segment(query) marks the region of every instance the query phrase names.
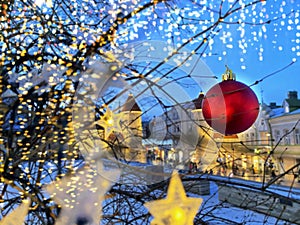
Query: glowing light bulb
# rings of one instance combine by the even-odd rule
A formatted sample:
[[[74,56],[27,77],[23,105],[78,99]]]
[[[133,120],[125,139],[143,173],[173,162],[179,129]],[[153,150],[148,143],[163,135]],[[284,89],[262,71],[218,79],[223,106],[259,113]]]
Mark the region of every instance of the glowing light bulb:
[[[185,224],[185,217],[186,219],[185,213],[183,209],[179,207],[175,207],[173,210],[174,215],[173,220],[175,221],[171,221],[175,224]]]
[[[112,118],[109,118],[107,121],[108,125],[113,125],[113,123],[114,123]]]
[[[161,199],[150,202],[146,202],[144,205],[150,212],[154,218],[151,224],[162,225],[192,225],[194,218],[197,213],[199,208],[202,203],[203,199],[199,198],[193,198],[187,197],[182,183],[180,178],[177,172],[173,172],[173,174],[169,184],[167,197],[165,199]]]

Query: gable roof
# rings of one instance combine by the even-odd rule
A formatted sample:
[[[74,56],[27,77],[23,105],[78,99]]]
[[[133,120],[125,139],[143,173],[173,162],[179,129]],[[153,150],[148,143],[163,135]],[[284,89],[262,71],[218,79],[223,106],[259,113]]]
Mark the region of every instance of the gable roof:
[[[289,99],[285,99],[285,102],[287,102],[289,106],[291,112],[292,111],[300,108],[300,99],[290,98]]]
[[[132,94],[129,94],[129,95],[121,111],[124,112],[129,112],[136,111],[141,112],[141,110],[137,103],[136,103],[135,99]]]
[[[272,109],[272,110],[269,115],[270,115],[270,119],[276,118],[279,117],[288,116],[293,115],[300,114],[300,108],[294,110],[289,112],[285,112],[284,108],[280,107],[281,108]]]
[[[204,98],[204,93],[202,92],[201,91],[197,98],[193,100],[194,106],[195,104],[195,109],[202,109],[202,102]]]

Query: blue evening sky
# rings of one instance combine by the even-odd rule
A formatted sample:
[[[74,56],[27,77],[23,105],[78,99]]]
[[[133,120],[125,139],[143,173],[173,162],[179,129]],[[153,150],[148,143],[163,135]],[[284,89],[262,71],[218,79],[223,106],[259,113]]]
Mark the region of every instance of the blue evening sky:
[[[225,69],[225,65],[229,66],[237,76],[237,80],[250,85],[294,62],[291,66],[284,70],[268,77],[258,84],[252,87],[258,97],[259,101],[263,100],[266,103],[275,102],[280,105],[287,96],[288,91],[297,91],[300,98],[300,0],[267,0],[266,2],[257,4],[255,8],[249,8],[228,18],[225,22],[237,22],[241,16],[243,22],[249,23],[244,26],[233,24],[227,25],[223,24],[218,35],[214,38],[206,52],[209,56],[201,58],[211,70],[214,75],[218,77],[218,81],[221,81],[221,76]],[[218,12],[221,0],[202,0],[198,5],[205,5],[214,11]],[[201,30],[203,26],[210,26],[209,16],[213,16],[217,17],[219,13],[209,14],[205,15],[202,11],[201,18],[206,16],[208,23],[197,25]],[[150,36],[154,39],[158,38],[156,32],[160,33],[148,22],[148,31],[154,31]],[[224,13],[230,6],[235,0],[229,0],[223,3]],[[182,3],[181,9],[181,13],[187,5]],[[165,37],[159,37],[165,39],[168,34],[162,32]],[[239,1],[247,4],[250,0]],[[179,36],[183,39],[185,34],[184,33]],[[265,22],[272,21],[269,23]]]
[[[297,91],[300,98],[300,14],[300,1],[296,0],[279,1],[273,0],[268,2],[263,6],[257,10],[256,14],[263,13],[262,20],[272,19],[271,23],[264,26],[245,26],[245,34],[243,38],[248,45],[245,53],[238,46],[239,33],[237,26],[233,26],[228,29],[234,38],[231,43],[233,48],[226,48],[227,43],[220,44],[216,44],[214,48],[215,50],[219,48],[223,50],[217,51],[221,56],[223,51],[226,50],[226,55],[219,60],[215,59],[219,56],[209,58],[205,60],[208,65],[215,75],[221,79],[221,75],[225,70],[224,64],[226,64],[237,74],[237,80],[250,85],[268,75],[285,67],[294,61],[293,65],[289,66],[288,68],[269,77],[253,87],[253,88],[261,102],[262,97],[265,103],[275,102],[280,105],[287,96],[288,91]],[[253,14],[249,14],[247,21],[253,19]]]
[[[237,74],[237,80],[250,85],[268,75],[285,67],[294,61],[294,63],[286,69],[267,78],[258,84],[252,87],[256,93],[261,102],[262,97],[265,103],[275,102],[280,105],[287,96],[288,91],[297,91],[300,97],[300,0],[266,0],[244,10],[240,10],[227,18],[224,22],[232,23],[227,25],[223,23],[218,34],[210,42],[209,47],[206,52],[209,56],[201,58],[211,70],[213,74],[219,78],[218,81],[221,81],[221,76],[225,69],[226,64]],[[221,0],[197,0],[193,1],[176,1],[176,7],[167,9],[163,2],[156,6],[155,13],[162,17],[163,23],[155,18],[152,9],[142,17],[135,18],[126,23],[126,30],[128,27],[129,35],[135,36],[131,41],[148,40],[154,40],[158,38],[165,41],[172,35],[173,39],[181,39],[188,38],[211,24],[212,19],[218,19]],[[176,15],[182,15],[186,18],[200,20],[196,23],[197,30],[191,29],[187,31],[183,29],[176,33],[176,29],[169,31],[169,23],[167,15],[173,9],[171,22],[176,19]],[[229,9],[234,2],[239,2],[233,7],[237,7],[255,0],[227,0],[223,2],[222,13]],[[237,24],[231,24],[239,20],[247,25]],[[134,7],[134,4],[130,1],[127,6]],[[125,43],[130,41],[125,39]],[[120,30],[120,33],[126,33]]]
[[[225,65],[229,66],[237,76],[237,80],[250,85],[266,76],[287,66],[293,62],[293,64],[286,69],[267,78],[258,84],[252,87],[260,100],[263,99],[265,103],[275,102],[280,105],[287,96],[288,91],[297,91],[300,98],[300,0],[267,0],[244,10],[240,10],[227,18],[219,29],[219,33],[211,40],[209,40],[209,47],[206,51],[207,55],[211,54],[212,56],[202,57],[203,62],[209,67],[213,74],[219,78],[218,81],[221,81],[221,76],[225,69]],[[218,20],[220,5],[222,1],[218,0],[196,0],[194,5],[189,1],[176,2],[176,7],[167,9],[163,3],[157,5],[155,12],[162,18],[164,23],[155,18],[152,9],[145,13],[144,18],[140,17],[133,19],[126,24],[130,33],[137,36],[133,41],[154,39],[169,40],[171,34],[174,40],[178,39],[183,40],[192,36],[211,24],[212,19]],[[200,22],[195,24],[196,30],[190,29],[173,30],[169,31],[169,25],[167,14],[173,9],[171,22],[179,18],[178,14],[190,19],[194,18]],[[226,12],[236,0],[227,0],[223,2],[222,13]],[[255,0],[241,0],[233,7],[238,7],[242,4],[246,4]],[[233,23],[240,20],[246,25]],[[186,23],[191,23],[188,19]],[[139,22],[141,26],[136,26]],[[148,37],[145,33],[149,33]]]

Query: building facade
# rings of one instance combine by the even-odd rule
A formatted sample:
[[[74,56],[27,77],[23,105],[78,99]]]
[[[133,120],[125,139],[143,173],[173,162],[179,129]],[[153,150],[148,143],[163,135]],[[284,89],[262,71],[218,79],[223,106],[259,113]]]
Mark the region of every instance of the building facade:
[[[205,94],[201,93],[196,98],[190,102],[174,106],[161,115],[153,118],[149,125],[151,134],[149,140],[156,144],[156,148],[155,152],[163,159],[164,163],[168,163],[173,165],[180,169],[187,169],[191,162],[197,164],[198,169],[202,170],[206,170],[209,165],[215,160],[218,151],[215,142],[211,142],[212,138],[212,131],[203,118],[201,106]]]
[[[247,166],[248,169],[253,166],[256,171],[260,172],[275,169],[277,173],[282,173],[294,167],[294,172],[297,173],[299,168],[294,166],[300,163],[300,101],[296,91],[289,91],[286,99],[284,99],[282,105],[278,106],[274,103],[267,105],[262,103],[259,115],[254,125],[246,131],[238,135],[239,139],[248,149],[248,160],[249,162]],[[239,146],[239,150],[243,147]]]
[[[245,172],[256,174],[261,174],[264,172],[270,175],[274,170],[278,173],[282,173],[294,167],[294,172],[298,172],[298,168],[294,166],[300,162],[300,102],[296,91],[291,91],[281,105],[261,103],[258,117],[254,124],[247,130],[236,135],[229,136],[225,136],[213,131],[203,119],[201,104],[201,100],[205,96],[202,94],[193,101],[182,106],[173,107],[161,116],[153,119],[151,131],[154,137],[167,142],[167,151],[164,149],[164,156],[166,160],[170,159],[180,162],[196,161],[201,169],[220,168],[224,168],[223,173],[227,174],[232,171],[239,175]],[[160,149],[163,149],[163,141]]]

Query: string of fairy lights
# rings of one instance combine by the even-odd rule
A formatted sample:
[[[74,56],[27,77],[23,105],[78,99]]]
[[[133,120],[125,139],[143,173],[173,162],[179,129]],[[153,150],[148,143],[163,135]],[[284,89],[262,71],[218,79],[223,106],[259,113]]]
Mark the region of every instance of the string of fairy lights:
[[[276,22],[293,14],[293,18],[288,20],[287,32],[291,32],[291,25],[299,23],[299,11],[288,12],[283,15],[278,15],[287,5],[283,0],[276,15],[265,15],[266,1],[247,2],[235,0],[222,1],[218,5],[213,1],[189,2],[186,7],[179,7],[184,3],[179,3],[178,7],[171,2],[156,0],[147,2],[129,1],[110,1],[106,4],[95,1],[68,1],[45,0],[7,1],[1,1],[0,40],[1,55],[0,70],[0,104],[8,110],[0,115],[0,144],[4,146],[0,156],[1,187],[0,202],[3,206],[8,202],[5,192],[9,186],[17,192],[19,207],[3,207],[4,217],[0,224],[22,224],[28,213],[40,207],[44,210],[47,196],[51,195],[50,217],[56,219],[55,224],[72,224],[97,223],[101,218],[101,204],[109,190],[120,175],[120,170],[108,172],[104,170],[102,163],[97,160],[99,149],[89,148],[90,156],[83,161],[74,124],[74,110],[79,110],[73,103],[81,100],[76,90],[82,78],[82,74],[88,70],[92,60],[98,60],[112,65],[111,70],[117,74],[114,79],[124,79],[136,86],[148,79],[158,88],[158,81],[166,78],[184,64],[189,62],[190,57],[198,54],[201,59],[213,56],[217,45],[215,39],[219,38],[222,45],[218,60],[222,61],[233,47],[234,41],[230,28],[231,24],[237,24],[240,38],[238,46],[243,54],[247,53],[249,48],[260,39],[268,39],[267,26],[272,20]],[[171,176],[166,198],[144,203],[144,205],[153,217],[152,224],[192,224],[202,202],[202,198],[193,198],[187,197],[179,175],[175,171]],[[172,49],[170,54],[148,70],[140,71],[128,64],[124,67],[131,73],[119,73],[118,66],[125,66],[118,57],[131,58],[125,53],[120,53],[120,44],[139,40],[139,36],[147,38],[161,36]],[[98,125],[105,129],[105,140],[113,132],[122,132],[120,121],[123,115],[111,111],[109,107],[120,96],[127,94],[128,90],[121,90],[117,95],[105,102],[105,112],[98,121],[85,125],[86,127]],[[160,77],[153,77],[152,74],[177,55],[177,67],[170,68]],[[17,96],[17,100],[11,105],[5,105],[2,96],[5,90],[12,90]],[[291,63],[257,81],[249,86],[254,86],[268,78],[291,66],[297,61],[293,58]],[[292,50],[297,57],[300,51],[298,45],[300,39],[298,33],[294,39]],[[249,34],[245,27],[252,24],[260,27],[260,31],[253,31]],[[189,45],[193,50],[181,56],[181,50]],[[54,201],[62,211],[57,218],[54,208]],[[247,58],[240,56],[241,67],[245,69]],[[258,60],[263,60],[263,47],[259,46]],[[278,49],[282,49],[281,43],[273,43]],[[33,193],[38,189],[48,194]],[[103,178],[102,174],[106,174],[111,180]],[[76,115],[84,118],[92,115]],[[287,25],[279,23],[282,29]],[[206,79],[216,79],[210,76]],[[35,169],[34,175],[30,173]]]

